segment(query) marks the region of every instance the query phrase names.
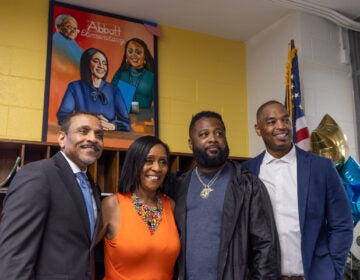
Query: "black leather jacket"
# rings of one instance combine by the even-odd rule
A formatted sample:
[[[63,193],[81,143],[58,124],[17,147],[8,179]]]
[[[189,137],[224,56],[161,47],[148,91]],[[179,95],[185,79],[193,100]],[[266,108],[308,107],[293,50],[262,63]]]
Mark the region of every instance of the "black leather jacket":
[[[269,196],[265,187],[259,179],[239,163],[230,161],[235,170],[234,175],[231,179],[225,195],[222,222],[221,237],[218,267],[218,275],[217,279],[235,280],[250,279],[280,279],[281,272],[280,255],[280,251],[276,228]],[[181,252],[177,262],[177,266],[175,275],[175,279],[185,279],[186,275],[185,258],[186,238],[186,198],[191,176],[192,169],[179,177],[172,195],[176,202],[175,216],[181,239]]]

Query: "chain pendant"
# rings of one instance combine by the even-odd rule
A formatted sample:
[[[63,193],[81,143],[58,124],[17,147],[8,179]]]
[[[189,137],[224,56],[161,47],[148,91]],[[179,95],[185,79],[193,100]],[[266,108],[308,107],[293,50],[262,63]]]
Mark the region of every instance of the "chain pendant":
[[[200,196],[202,199],[206,199],[208,198],[210,194],[214,189],[213,189],[207,185],[202,189],[202,190],[200,194]]]
[[[196,175],[199,181],[203,186],[203,188],[200,193],[200,197],[203,199],[207,199],[212,191],[214,191],[214,189],[210,187],[215,183],[215,182],[221,173],[225,165],[223,165],[216,173],[212,178],[207,184],[204,183],[200,176],[198,172],[198,168],[196,166],[195,171]]]

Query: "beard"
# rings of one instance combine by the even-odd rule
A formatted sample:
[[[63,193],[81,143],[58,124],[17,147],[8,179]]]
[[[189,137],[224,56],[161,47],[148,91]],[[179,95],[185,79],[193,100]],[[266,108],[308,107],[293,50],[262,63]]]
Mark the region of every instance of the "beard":
[[[219,167],[223,165],[226,161],[228,159],[229,153],[229,148],[227,144],[228,143],[226,143],[224,148],[218,147],[218,152],[216,156],[211,156],[207,153],[207,149],[201,150],[203,149],[198,148],[195,146],[193,146],[193,156],[198,165],[202,167],[209,168]]]

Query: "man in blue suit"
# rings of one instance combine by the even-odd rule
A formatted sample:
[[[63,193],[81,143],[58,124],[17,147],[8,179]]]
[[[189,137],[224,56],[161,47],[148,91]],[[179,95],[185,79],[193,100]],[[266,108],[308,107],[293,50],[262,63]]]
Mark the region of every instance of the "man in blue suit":
[[[281,263],[282,279],[328,280],[341,279],[349,250],[352,243],[353,230],[352,219],[349,203],[340,178],[331,160],[302,150],[292,144],[292,124],[288,113],[285,108],[280,102],[272,100],[261,105],[257,112],[257,122],[255,126],[256,133],[262,137],[267,150],[244,164],[264,182],[270,195],[279,236],[282,259]]]

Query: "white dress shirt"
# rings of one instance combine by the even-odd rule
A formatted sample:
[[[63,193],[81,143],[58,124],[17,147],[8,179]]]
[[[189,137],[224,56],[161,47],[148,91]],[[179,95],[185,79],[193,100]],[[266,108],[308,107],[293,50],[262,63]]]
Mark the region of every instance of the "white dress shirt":
[[[297,167],[295,146],[294,145],[290,152],[278,160],[272,156],[266,151],[263,161],[260,167],[259,177],[265,185],[268,191],[272,203],[281,249],[281,263],[282,275],[289,275],[294,276],[299,275],[303,275],[303,269],[301,253],[301,237],[299,220],[298,205],[297,180]]]
[[[82,172],[77,165],[66,156],[64,152],[61,151],[61,152],[69,164],[75,176],[76,173],[81,172]],[[97,207],[95,199],[92,188],[91,189],[90,185],[88,180],[88,184],[90,191],[92,199],[92,203],[94,212],[94,217],[96,223],[97,217]],[[85,173],[85,176],[87,179],[86,172],[83,172]],[[79,180],[77,179],[79,184],[80,184]]]

